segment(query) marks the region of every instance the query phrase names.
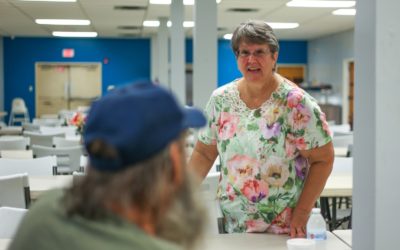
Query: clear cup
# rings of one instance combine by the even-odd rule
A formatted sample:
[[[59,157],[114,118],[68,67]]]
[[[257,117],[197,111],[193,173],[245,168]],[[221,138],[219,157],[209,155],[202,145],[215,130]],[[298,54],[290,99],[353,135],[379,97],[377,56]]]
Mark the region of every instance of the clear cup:
[[[288,250],[315,250],[316,248],[316,244],[315,240],[303,238],[295,238],[287,240],[287,246]]]

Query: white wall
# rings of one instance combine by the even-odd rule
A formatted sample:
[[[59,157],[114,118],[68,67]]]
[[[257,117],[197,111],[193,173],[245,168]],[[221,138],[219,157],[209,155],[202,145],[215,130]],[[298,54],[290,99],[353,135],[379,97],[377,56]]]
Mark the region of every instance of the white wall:
[[[351,30],[339,33],[316,39],[308,41],[308,82],[314,82],[331,84],[333,86],[332,97],[328,100],[334,104],[341,104],[342,98],[343,70],[343,61],[354,58],[354,30]]]
[[[398,212],[400,205],[399,180],[400,173],[399,162],[399,134],[400,114],[398,108],[400,104],[400,86],[399,82],[400,76],[399,64],[400,52],[400,26],[398,10],[400,9],[400,0],[364,0],[357,2],[357,7],[355,39],[355,111],[353,187],[353,250],[385,250],[400,249],[399,240],[399,231],[400,217]]]
[[[0,111],[3,110],[4,110],[4,65],[3,60],[4,56],[3,43],[3,37],[0,36]]]

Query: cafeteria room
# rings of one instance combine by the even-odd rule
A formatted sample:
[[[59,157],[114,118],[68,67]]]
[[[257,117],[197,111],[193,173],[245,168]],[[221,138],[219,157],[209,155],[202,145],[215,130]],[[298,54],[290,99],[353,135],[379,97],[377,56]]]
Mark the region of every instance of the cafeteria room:
[[[5,0],[0,0],[0,249],[216,249],[290,249],[340,249],[398,249],[396,227],[400,220],[388,211],[400,206],[400,196],[394,192],[400,173],[396,157],[398,137],[394,132],[400,120],[396,107],[400,107],[399,87],[400,71],[395,69],[400,53],[400,24],[397,12],[400,2],[392,0],[334,0]]]

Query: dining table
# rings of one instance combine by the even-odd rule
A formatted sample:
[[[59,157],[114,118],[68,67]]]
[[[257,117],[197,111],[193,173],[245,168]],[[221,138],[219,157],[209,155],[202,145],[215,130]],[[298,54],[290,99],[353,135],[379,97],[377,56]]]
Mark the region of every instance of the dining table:
[[[287,250],[286,241],[290,239],[288,235],[278,235],[262,233],[234,233],[232,234],[227,234],[207,235],[201,240],[196,249],[199,250],[241,250],[245,249],[258,250]],[[327,232],[327,240],[320,241],[316,241],[316,246],[315,250],[349,250],[352,248],[335,235],[330,232]],[[0,239],[0,250],[6,250],[11,242],[11,239]]]
[[[6,238],[8,239],[6,239],[0,238],[0,250],[6,250],[11,242],[11,239]]]
[[[287,235],[280,235],[261,233],[234,233],[232,234],[222,234],[212,235],[205,237],[204,241],[199,245],[198,249],[211,250],[241,250],[245,249],[258,250],[287,250],[286,241],[291,238]],[[348,250],[352,248],[346,244],[341,240],[333,234],[331,232],[327,232],[327,240],[320,241],[316,241],[316,246],[315,250]]]
[[[334,230],[332,233],[340,239],[345,243],[351,247],[352,247],[352,230],[350,229],[346,230]]]

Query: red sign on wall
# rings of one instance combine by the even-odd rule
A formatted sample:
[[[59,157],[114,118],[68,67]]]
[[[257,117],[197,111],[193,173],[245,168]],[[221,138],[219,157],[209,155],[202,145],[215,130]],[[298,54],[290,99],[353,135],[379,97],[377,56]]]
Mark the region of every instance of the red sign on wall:
[[[67,49],[63,49],[62,52],[62,57],[65,58],[73,58],[74,56],[74,49],[68,48]]]

